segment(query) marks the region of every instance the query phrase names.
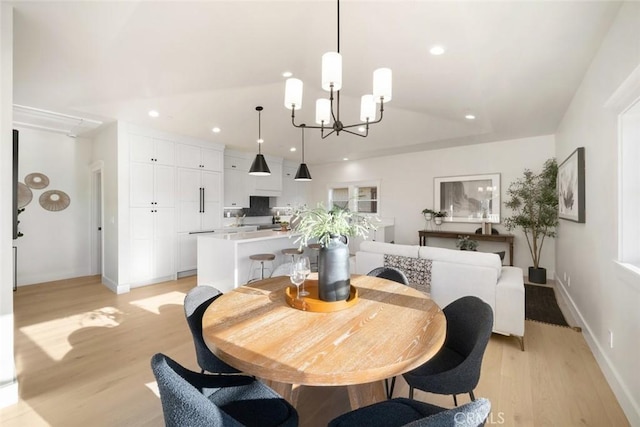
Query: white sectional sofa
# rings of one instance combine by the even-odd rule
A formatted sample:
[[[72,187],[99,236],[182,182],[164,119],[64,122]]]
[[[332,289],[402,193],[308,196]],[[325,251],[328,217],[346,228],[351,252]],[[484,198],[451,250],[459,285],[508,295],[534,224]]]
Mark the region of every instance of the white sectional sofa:
[[[458,298],[468,295],[478,296],[492,307],[494,314],[494,332],[517,337],[523,351],[525,346],[523,341],[525,313],[525,296],[522,270],[517,267],[502,266],[499,255],[489,253],[454,250],[427,246],[405,245],[368,241],[363,241],[355,255],[355,261],[352,265],[354,274],[365,274],[377,267],[386,266],[399,266],[407,275],[411,282],[429,282],[424,290],[430,293],[431,298],[442,308]]]

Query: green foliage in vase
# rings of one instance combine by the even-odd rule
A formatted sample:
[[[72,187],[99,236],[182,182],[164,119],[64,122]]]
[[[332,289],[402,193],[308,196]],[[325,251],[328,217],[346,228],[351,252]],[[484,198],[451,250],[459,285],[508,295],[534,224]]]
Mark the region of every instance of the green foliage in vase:
[[[306,246],[310,240],[315,239],[323,246],[327,246],[332,236],[345,236],[349,237],[360,236],[366,239],[370,230],[375,229],[373,218],[349,210],[337,207],[327,210],[321,203],[315,209],[303,208],[294,213],[299,219],[293,228],[293,232],[301,234],[296,241],[296,243],[300,242],[300,247]]]
[[[444,211],[437,211],[433,213],[434,217],[438,217],[443,218],[448,216],[448,212]]]
[[[557,180],[558,166],[554,157],[544,163],[542,172],[535,174],[530,169],[525,169],[523,176],[511,183],[507,191],[508,200],[504,205],[512,210],[512,215],[505,219],[504,223],[508,230],[519,228],[524,232],[532,259],[534,268],[539,268],[542,247],[546,237],[555,237],[555,228],[558,224],[558,205]]]
[[[470,239],[469,236],[458,236],[458,239],[455,246],[461,250],[477,251],[476,250],[478,246],[478,242],[475,240]]]

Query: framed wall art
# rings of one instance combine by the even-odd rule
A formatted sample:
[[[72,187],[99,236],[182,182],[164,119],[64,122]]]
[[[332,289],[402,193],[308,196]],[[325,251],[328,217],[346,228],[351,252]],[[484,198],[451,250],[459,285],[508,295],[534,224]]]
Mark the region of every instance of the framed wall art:
[[[443,219],[447,222],[463,222],[478,223],[483,222],[500,223],[501,192],[500,187],[500,174],[491,174],[445,177],[434,178],[434,205],[436,211],[444,211],[448,215]]]
[[[585,156],[584,147],[580,147],[575,150],[559,165],[557,179],[559,203],[559,218],[585,224]]]

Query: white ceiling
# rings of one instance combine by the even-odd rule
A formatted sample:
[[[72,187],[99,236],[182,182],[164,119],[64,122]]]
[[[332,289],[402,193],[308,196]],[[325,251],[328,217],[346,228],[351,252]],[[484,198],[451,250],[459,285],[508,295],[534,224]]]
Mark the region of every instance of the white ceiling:
[[[263,105],[262,121],[263,153],[299,160],[288,148],[300,145],[300,131],[290,126],[290,110],[284,108],[284,70],[305,81],[303,108],[296,113],[297,122],[313,123],[316,98],[328,96],[320,88],[321,55],[336,48],[336,1],[163,1],[14,2],[14,104],[106,121],[117,119],[226,144],[230,149],[257,151],[258,118],[254,106]],[[347,124],[359,119],[359,96],[371,92],[373,69],[384,66],[393,68],[393,100],[386,105],[383,123],[372,126],[367,139],[344,134],[321,140],[318,131],[306,130],[306,161],[311,164],[444,147],[554,133],[570,101],[621,4],[614,1],[512,1],[490,2],[380,0],[376,1],[341,0],[341,49],[344,72],[340,119]],[[430,46],[443,44],[448,52],[438,57],[428,54]],[[146,114],[151,108],[161,112],[155,120]],[[475,122],[464,119],[466,112],[477,115]],[[223,130],[217,135],[210,131],[215,125]]]

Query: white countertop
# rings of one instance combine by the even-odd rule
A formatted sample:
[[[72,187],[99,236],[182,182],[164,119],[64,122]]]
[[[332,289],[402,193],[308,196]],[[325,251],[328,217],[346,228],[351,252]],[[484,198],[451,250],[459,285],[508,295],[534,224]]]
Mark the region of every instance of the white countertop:
[[[205,236],[200,236],[203,238],[207,238],[236,241],[240,243],[258,241],[282,238],[289,238],[294,242],[299,234],[290,231],[268,230],[261,230],[259,231],[241,232],[225,234],[209,234]]]

